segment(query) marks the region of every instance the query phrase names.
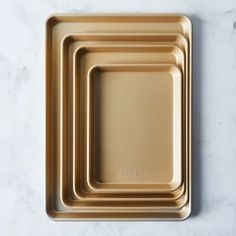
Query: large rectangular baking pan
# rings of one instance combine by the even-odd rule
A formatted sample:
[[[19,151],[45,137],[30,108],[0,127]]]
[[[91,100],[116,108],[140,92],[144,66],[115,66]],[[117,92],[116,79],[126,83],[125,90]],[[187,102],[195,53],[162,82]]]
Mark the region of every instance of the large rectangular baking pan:
[[[174,219],[183,219],[189,214],[191,206],[188,202],[184,208],[174,212],[159,210],[144,212],[139,211],[128,212],[112,210],[110,213],[96,210],[92,212],[90,211],[82,212],[74,211],[64,208],[60,201],[60,195],[58,179],[60,179],[60,172],[58,168],[60,166],[59,157],[61,153],[60,122],[60,95],[60,63],[61,57],[59,44],[64,36],[69,33],[80,32],[134,32],[139,33],[164,32],[181,33],[186,36],[190,44],[190,48],[189,52],[191,57],[191,24],[186,17],[177,15],[124,15],[117,15],[57,15],[53,16],[48,20],[47,25],[46,68],[47,72],[46,81],[46,168],[46,209],[49,215],[57,219],[104,219],[108,220],[121,219],[165,219],[169,220]],[[189,91],[188,114],[191,118],[191,92],[191,76],[189,77],[188,87]],[[186,152],[189,154],[189,165],[191,166],[191,145],[190,141]],[[189,122],[189,128],[187,132],[188,138],[188,142],[190,140],[191,122]],[[191,175],[189,176],[190,182],[189,186],[191,187]],[[191,60],[190,58],[190,75],[191,75]]]
[[[86,90],[85,84],[82,82],[90,66],[92,66],[94,62],[99,62],[103,63],[112,62],[117,62],[122,61],[126,63],[137,62],[153,63],[158,62],[162,62],[177,63],[181,68],[181,70],[184,70],[184,57],[181,50],[173,46],[152,46],[148,45],[144,46],[111,46],[113,45],[107,46],[102,45],[98,46],[91,45],[93,46],[81,46],[75,53],[75,58],[83,58],[87,55],[87,60],[85,60],[81,63],[76,63],[75,69],[80,68],[83,64],[83,69],[79,70],[81,74],[80,76],[75,78],[74,81],[81,81],[81,84],[77,83],[73,86],[74,88],[81,87],[81,93]],[[80,155],[74,157],[74,166],[76,171],[76,176],[78,176],[75,186],[79,186],[84,177],[82,177],[87,175],[86,170],[86,163],[80,162],[80,165],[77,160],[84,159],[84,154],[80,151]],[[69,171],[64,173],[72,172],[68,167],[68,160],[65,158],[64,165],[66,171]],[[153,188],[148,191],[151,192],[166,192],[162,189],[155,189]],[[148,190],[145,187],[138,189],[142,194]],[[74,130],[79,130],[82,134],[81,129],[79,129],[75,126]],[[80,140],[84,140],[87,138],[82,136]],[[82,118],[80,114],[80,121],[86,118]],[[79,111],[84,115],[85,111]],[[81,105],[81,107],[85,107],[85,104]],[[82,126],[87,126],[84,125],[85,120],[82,124]],[[82,194],[80,194],[79,198],[82,198]],[[135,194],[137,198],[140,195]],[[84,57],[80,55],[84,53]],[[137,189],[133,189],[133,190],[137,192]],[[78,98],[75,100],[82,100]],[[76,117],[75,120],[79,120]],[[72,185],[67,183],[66,185]],[[78,148],[81,150],[83,148]],[[80,169],[78,171],[79,165]],[[74,142],[78,143],[77,141]]]
[[[151,44],[156,43],[163,45],[165,44],[172,43],[181,47],[184,51],[188,51],[188,45],[183,36],[176,34],[158,34],[152,33],[154,34],[124,34],[126,35],[120,34],[82,34],[70,35],[64,38],[62,45],[63,45],[63,57],[65,65],[61,66],[64,70],[63,77],[66,77],[62,80],[68,81],[68,73],[73,70],[71,66],[72,63],[68,63],[67,60],[71,57],[67,55],[69,50],[72,53],[75,48],[82,44],[82,45],[86,44],[97,43],[104,44],[104,42],[113,44],[116,42],[128,44],[132,43],[135,44],[140,42],[148,44],[151,43]],[[67,177],[69,172],[65,170],[64,176]],[[185,52],[186,59],[188,59],[188,54]],[[69,186],[66,180],[65,182],[65,186]],[[186,62],[186,69],[188,64],[188,60]],[[180,192],[178,189],[178,193],[181,193],[183,189]],[[68,155],[64,158],[68,159]],[[70,66],[69,69],[66,67]],[[64,180],[64,178],[61,179]],[[66,87],[68,86],[63,86]]]

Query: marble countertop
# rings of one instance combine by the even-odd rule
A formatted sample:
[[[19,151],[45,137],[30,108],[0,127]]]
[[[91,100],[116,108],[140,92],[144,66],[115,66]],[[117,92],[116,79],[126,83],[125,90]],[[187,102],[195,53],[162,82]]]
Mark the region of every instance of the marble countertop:
[[[0,121],[0,224],[0,235],[97,235],[119,236],[128,235],[182,235],[208,235],[236,235],[236,192],[235,188],[236,172],[236,0],[197,1],[193,0],[186,1],[180,0],[122,0],[116,1],[102,0],[98,1],[86,0],[53,0],[41,1],[21,0],[2,0],[0,11],[0,106],[1,110]],[[182,222],[52,222],[46,214],[44,207],[45,202],[44,195],[44,105],[45,101],[44,94],[45,83],[44,78],[45,22],[48,15],[61,12],[107,12],[152,12],[156,13],[165,12],[183,13],[189,15],[193,22],[194,40],[193,63],[193,212],[190,218]]]

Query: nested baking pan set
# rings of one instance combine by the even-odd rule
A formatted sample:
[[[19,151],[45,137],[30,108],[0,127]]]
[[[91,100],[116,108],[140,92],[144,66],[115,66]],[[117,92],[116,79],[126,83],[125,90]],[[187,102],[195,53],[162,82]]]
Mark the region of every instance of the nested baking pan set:
[[[60,220],[180,220],[188,217],[191,210],[191,78],[192,28],[190,20],[186,16],[171,14],[149,14],[75,15],[61,14],[52,16],[46,22],[46,211],[50,217]]]

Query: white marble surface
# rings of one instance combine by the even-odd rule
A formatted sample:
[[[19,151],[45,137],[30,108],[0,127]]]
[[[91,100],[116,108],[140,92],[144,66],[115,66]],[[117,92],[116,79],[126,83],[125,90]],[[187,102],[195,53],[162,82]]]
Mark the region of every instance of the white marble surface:
[[[236,113],[236,22],[236,0],[186,0],[120,0],[115,1],[103,0],[99,1],[85,0],[34,0],[1,0],[0,6],[0,136],[0,235],[98,235],[148,235],[202,235],[236,235]],[[193,193],[193,216],[184,222],[97,222],[92,223],[80,222],[53,222],[46,216],[44,208],[44,40],[44,25],[48,14],[60,12],[76,12],[177,12],[187,14],[193,19],[194,35],[193,119],[193,166],[194,170]]]

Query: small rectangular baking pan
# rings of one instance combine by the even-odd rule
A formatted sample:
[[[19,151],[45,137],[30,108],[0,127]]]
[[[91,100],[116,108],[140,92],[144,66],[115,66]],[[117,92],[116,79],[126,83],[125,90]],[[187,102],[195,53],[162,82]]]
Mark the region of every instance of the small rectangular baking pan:
[[[114,14],[110,15],[104,14],[81,15],[65,14],[51,16],[47,22],[46,37],[46,135],[46,209],[49,216],[58,220],[74,219],[75,220],[117,220],[115,219],[124,220],[175,220],[184,219],[190,214],[191,206],[191,144],[190,140],[191,134],[191,66],[192,40],[191,23],[187,17],[181,15],[161,14]],[[95,203],[94,208],[82,210],[74,210],[64,207],[61,201],[60,194],[60,157],[62,153],[70,155],[71,149],[67,147],[69,149],[62,148],[62,127],[60,121],[62,117],[61,114],[61,103],[68,104],[68,98],[62,98],[61,93],[62,86],[68,84],[60,79],[62,55],[60,51],[60,44],[62,40],[67,34],[80,33],[82,32],[101,33],[101,32],[112,33],[137,33],[141,34],[156,33],[179,33],[185,36],[189,44],[189,48],[187,52],[187,57],[189,54],[189,65],[188,78],[186,82],[187,98],[186,105],[186,124],[188,128],[186,130],[186,152],[187,158],[186,160],[189,172],[187,179],[189,179],[188,187],[189,199],[187,204],[182,208],[178,210],[153,209],[149,208],[142,209],[126,209],[113,207],[109,210],[103,209],[98,210]],[[84,206],[89,206],[87,202]]]
[[[181,184],[182,175],[181,169],[181,73],[176,66],[152,65],[145,65],[140,64],[136,65],[96,65],[91,68],[89,72],[88,83],[88,95],[87,99],[88,105],[87,115],[88,123],[87,166],[87,176],[89,186],[96,191],[103,190],[122,192],[132,190],[136,192],[140,191],[144,192],[147,188],[152,190],[167,192],[178,188]],[[173,125],[175,130],[170,135],[166,135]],[[145,166],[150,169],[150,162],[152,170],[145,170]],[[169,116],[174,118],[168,120]]]
[[[181,89],[182,85],[182,73],[175,65],[129,64],[93,65],[88,72],[87,85],[87,178],[88,184],[95,192],[99,191],[126,192],[131,190],[135,192],[143,192],[147,190],[154,192],[170,192],[179,188],[182,183],[182,156],[181,143],[182,137],[181,133],[182,93]]]

